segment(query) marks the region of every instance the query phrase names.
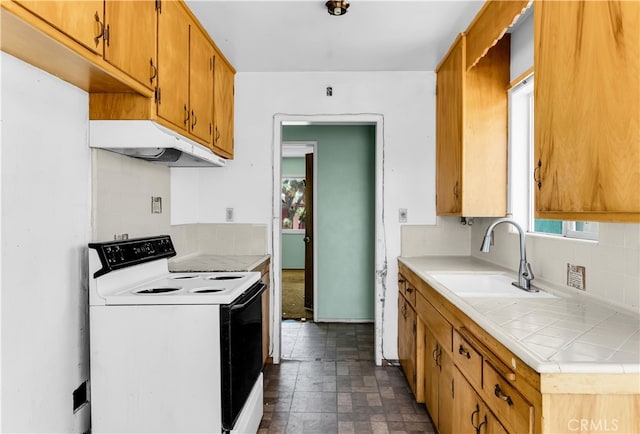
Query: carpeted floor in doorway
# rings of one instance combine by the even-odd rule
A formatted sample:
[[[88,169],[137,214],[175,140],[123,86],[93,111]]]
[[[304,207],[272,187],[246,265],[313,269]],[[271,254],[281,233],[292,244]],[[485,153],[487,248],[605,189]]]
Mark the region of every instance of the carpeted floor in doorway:
[[[282,319],[294,319],[299,320],[303,318],[306,320],[313,320],[313,312],[304,308],[304,270],[282,270]]]

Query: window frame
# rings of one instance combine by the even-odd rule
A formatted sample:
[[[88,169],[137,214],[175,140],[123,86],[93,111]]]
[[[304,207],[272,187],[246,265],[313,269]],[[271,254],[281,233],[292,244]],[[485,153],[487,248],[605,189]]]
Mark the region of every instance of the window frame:
[[[513,84],[508,91],[509,111],[508,189],[507,214],[511,216],[523,226],[529,234],[548,236],[560,238],[598,241],[598,231],[597,222],[584,222],[596,225],[596,232],[576,230],[577,221],[557,220],[562,222],[562,233],[539,232],[535,231],[535,220],[534,167],[532,163],[534,156],[534,76],[532,71],[518,82]],[[525,108],[527,112],[527,119],[516,119],[514,115],[516,109],[519,115]],[[528,129],[524,132],[515,129],[524,127]],[[527,173],[527,179],[522,180],[522,173]],[[517,199],[525,190],[524,199]],[[526,146],[526,150],[515,148],[518,146]]]

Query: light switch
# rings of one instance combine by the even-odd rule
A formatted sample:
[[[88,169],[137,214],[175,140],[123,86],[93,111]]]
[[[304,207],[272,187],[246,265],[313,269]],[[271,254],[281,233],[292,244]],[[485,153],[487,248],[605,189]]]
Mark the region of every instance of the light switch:
[[[226,221],[229,222],[233,222],[234,210],[233,208],[226,208],[226,213],[225,211],[226,217]]]
[[[399,211],[399,222],[402,223],[406,223],[407,221],[408,216],[408,212],[406,208],[400,208]]]

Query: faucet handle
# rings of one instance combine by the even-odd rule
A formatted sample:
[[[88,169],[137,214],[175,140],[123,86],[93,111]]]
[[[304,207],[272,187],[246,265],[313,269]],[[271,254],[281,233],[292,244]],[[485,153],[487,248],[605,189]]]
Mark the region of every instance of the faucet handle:
[[[523,273],[523,277],[528,281],[530,281],[534,279],[534,276],[530,263],[527,262],[526,265],[526,271],[527,272]]]

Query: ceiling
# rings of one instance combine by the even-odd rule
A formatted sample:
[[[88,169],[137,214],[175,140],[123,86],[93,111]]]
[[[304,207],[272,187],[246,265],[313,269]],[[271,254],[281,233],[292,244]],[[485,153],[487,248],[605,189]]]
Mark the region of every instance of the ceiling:
[[[186,0],[189,6],[227,58],[239,72],[364,71],[427,71],[435,69],[458,33],[466,29],[484,2],[479,0],[472,1],[454,0],[352,0],[347,14],[340,16],[329,16],[323,0],[289,0],[283,1],[261,0]]]

